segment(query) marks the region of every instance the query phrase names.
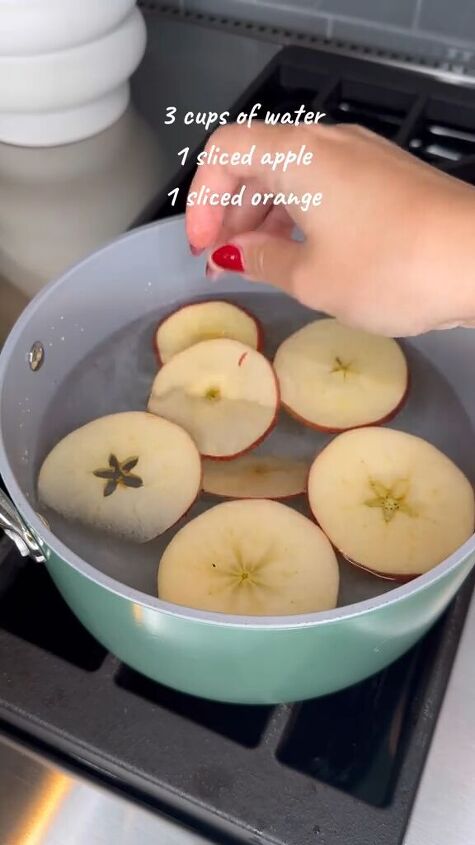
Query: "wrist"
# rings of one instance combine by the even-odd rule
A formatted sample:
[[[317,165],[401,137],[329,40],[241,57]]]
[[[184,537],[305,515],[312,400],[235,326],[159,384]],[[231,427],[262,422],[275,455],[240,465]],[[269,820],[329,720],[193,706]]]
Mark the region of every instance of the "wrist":
[[[424,215],[420,254],[419,271],[428,275],[430,302],[427,309],[433,313],[434,328],[471,322],[475,321],[475,188],[448,177],[437,197],[431,197],[418,212]]]

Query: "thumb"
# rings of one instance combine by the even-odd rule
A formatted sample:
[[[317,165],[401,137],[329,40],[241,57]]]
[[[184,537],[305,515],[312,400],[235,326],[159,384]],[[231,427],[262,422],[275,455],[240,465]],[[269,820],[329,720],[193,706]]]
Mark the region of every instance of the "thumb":
[[[292,292],[297,270],[303,260],[304,244],[288,239],[274,236],[263,233],[252,232],[235,237],[232,242],[219,247],[210,255],[209,264],[211,270],[239,272],[252,281],[269,283],[288,292]]]

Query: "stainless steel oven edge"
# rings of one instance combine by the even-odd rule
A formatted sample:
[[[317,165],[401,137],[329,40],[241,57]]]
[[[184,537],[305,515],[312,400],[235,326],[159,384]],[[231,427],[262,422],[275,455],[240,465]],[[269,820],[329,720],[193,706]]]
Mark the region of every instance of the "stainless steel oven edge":
[[[209,845],[209,841],[179,825],[163,815],[151,811],[69,771],[0,732],[0,844],[5,845],[86,845],[138,845]]]

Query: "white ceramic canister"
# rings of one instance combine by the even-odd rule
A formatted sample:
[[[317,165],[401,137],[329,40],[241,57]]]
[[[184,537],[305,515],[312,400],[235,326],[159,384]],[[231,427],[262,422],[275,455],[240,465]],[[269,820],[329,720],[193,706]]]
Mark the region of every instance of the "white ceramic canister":
[[[139,64],[145,49],[146,35],[144,19],[132,0],[0,0],[0,141],[23,146],[50,146],[73,142],[93,135],[109,126],[123,114],[129,101],[129,78]]]
[[[13,55],[24,55],[29,56],[75,46],[94,39],[117,26],[132,9],[136,0],[0,0],[0,56]]]

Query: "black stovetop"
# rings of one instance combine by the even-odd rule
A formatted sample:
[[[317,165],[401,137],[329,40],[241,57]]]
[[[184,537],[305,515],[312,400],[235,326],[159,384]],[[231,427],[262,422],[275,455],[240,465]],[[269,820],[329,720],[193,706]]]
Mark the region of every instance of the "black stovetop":
[[[85,767],[117,787],[207,833],[213,840],[291,845],[396,845],[404,832],[448,678],[474,582],[467,583],[440,622],[421,643],[385,671],[345,691],[308,702],[272,707],[248,707],[207,702],[165,688],[123,665],[92,638],[67,607],[41,564],[20,562],[15,553],[0,562],[0,724]]]
[[[402,839],[450,672],[473,586],[473,579],[467,582],[437,625],[416,647],[385,671],[345,691],[313,701],[272,707],[248,707],[213,703],[180,694],[148,680],[121,663],[93,639],[70,612],[41,565],[23,561],[0,540],[0,724],[6,730],[19,733],[83,767],[110,784],[205,831],[216,842],[274,843],[278,845],[397,845]],[[372,128],[439,166],[464,168],[463,175],[469,178],[475,150],[475,95],[419,75],[331,54],[292,48],[283,51],[235,106],[233,114],[256,101],[271,109],[295,108],[302,104],[325,111],[334,121],[351,120]],[[165,189],[151,219],[184,210],[169,205]],[[185,186],[192,170],[181,173]]]

